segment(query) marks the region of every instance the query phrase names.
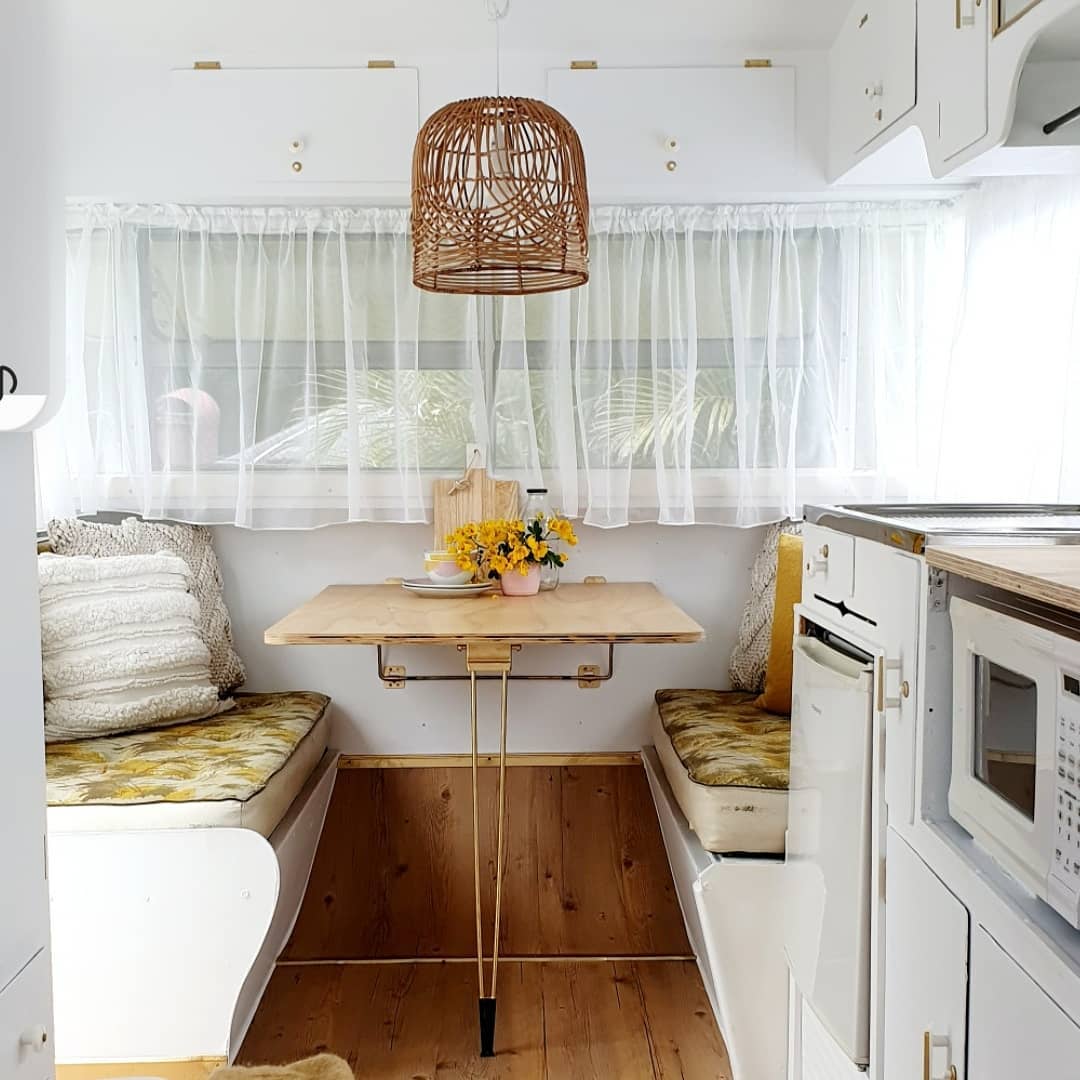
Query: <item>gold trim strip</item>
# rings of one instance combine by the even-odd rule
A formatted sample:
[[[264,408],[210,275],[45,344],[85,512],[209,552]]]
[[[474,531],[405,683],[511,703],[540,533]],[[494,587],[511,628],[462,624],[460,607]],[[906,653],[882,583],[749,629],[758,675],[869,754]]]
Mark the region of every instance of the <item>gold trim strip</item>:
[[[508,754],[507,767],[637,766],[641,764],[640,751],[627,752],[561,753],[530,753]],[[354,755],[342,754],[337,767],[342,770],[363,769],[428,768],[471,768],[471,754],[417,755]],[[499,765],[499,754],[480,754],[478,760],[480,767],[494,767]]]
[[[995,37],[1011,27],[1041,3],[1041,0],[1033,0],[1020,11],[1007,20],[1002,20],[1002,8],[1003,0],[994,0],[993,17],[993,36]]]
[[[205,1080],[218,1068],[228,1063],[226,1057],[201,1057],[193,1059],[109,1064],[96,1063],[90,1064],[57,1064],[55,1068],[56,1080],[120,1080],[127,1077],[152,1077],[156,1080]]]

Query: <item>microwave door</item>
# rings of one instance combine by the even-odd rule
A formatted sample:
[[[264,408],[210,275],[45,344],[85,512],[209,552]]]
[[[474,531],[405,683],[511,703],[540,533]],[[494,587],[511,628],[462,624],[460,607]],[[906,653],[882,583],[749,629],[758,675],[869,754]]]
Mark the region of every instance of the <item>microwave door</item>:
[[[787,839],[784,942],[791,973],[804,999],[853,1063],[865,1065],[869,1058],[869,988],[871,801],[873,708],[872,665],[813,637],[798,636],[794,652],[789,810]]]
[[[1034,821],[1036,806],[1038,711],[1038,690],[1035,680],[976,653],[973,657],[974,709],[973,769],[977,779],[1029,820]]]

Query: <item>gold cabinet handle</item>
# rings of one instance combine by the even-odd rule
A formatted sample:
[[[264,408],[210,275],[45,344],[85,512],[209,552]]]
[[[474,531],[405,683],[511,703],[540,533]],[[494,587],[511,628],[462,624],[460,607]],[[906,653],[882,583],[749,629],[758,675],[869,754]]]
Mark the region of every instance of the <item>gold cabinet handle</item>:
[[[935,1046],[949,1047],[949,1041],[947,1037],[935,1038],[930,1031],[925,1031],[923,1037],[923,1080],[937,1080],[931,1075],[932,1063],[932,1051]],[[941,1080],[958,1080],[958,1074],[955,1064],[950,1064],[945,1075]]]

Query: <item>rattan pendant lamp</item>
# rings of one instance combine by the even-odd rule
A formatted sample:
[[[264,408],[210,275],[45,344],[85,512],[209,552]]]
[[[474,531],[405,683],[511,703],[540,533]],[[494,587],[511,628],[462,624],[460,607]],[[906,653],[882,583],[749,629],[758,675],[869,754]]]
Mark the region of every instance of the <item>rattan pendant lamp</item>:
[[[412,180],[413,281],[421,289],[436,293],[519,296],[574,288],[588,281],[588,202],[584,156],[576,130],[557,110],[536,99],[502,96],[497,75],[497,95],[453,102],[436,111],[420,129],[414,150]],[[495,22],[498,54],[499,23],[508,10],[509,0],[486,0],[489,15]]]

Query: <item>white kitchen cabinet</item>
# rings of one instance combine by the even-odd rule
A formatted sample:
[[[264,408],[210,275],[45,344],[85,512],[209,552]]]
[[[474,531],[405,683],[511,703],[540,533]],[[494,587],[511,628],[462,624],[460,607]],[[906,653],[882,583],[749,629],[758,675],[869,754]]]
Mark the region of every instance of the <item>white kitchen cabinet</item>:
[[[916,105],[916,0],[858,0],[850,11],[830,52],[830,113],[832,132],[830,139],[834,158],[855,154],[910,111]]]
[[[51,1080],[54,1076],[50,1003],[50,970],[47,950],[42,949],[0,993],[0,1076],[5,1080]]]
[[[1068,1078],[1080,1074],[1080,1028],[1015,962],[982,927],[976,927],[972,937],[969,1015],[969,1074],[972,1080],[1016,1080],[1020,1077]]]
[[[740,65],[696,68],[600,68],[593,70],[552,69],[547,76],[547,100],[574,124],[584,147],[590,192],[594,199],[657,198],[679,203],[688,193],[721,190],[758,191],[790,187],[796,154],[796,103],[795,68],[782,66],[746,67]]]
[[[928,115],[934,120],[936,111],[936,128],[923,132],[929,140],[936,141],[936,156],[947,161],[983,137],[988,131],[988,56],[992,0],[958,0],[954,3],[937,0],[921,0],[919,7],[919,95],[929,106]]]
[[[884,1045],[884,1080],[909,1080],[925,1076],[924,1055],[930,1051],[930,1080],[948,1080],[953,1065],[959,1080],[965,1077],[968,970],[969,914],[964,906],[893,829],[887,830]],[[987,1074],[972,1070],[972,1080],[988,1080]],[[1010,1073],[1011,1080],[1027,1073]]]
[[[366,68],[176,70],[171,73],[170,146],[177,177],[193,192],[231,197],[269,187],[306,194],[314,185],[357,186],[373,193],[398,187],[406,191],[411,173],[411,156],[418,128],[418,82],[415,68]]]

